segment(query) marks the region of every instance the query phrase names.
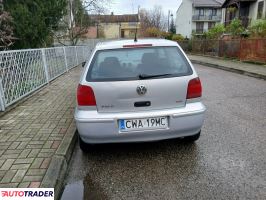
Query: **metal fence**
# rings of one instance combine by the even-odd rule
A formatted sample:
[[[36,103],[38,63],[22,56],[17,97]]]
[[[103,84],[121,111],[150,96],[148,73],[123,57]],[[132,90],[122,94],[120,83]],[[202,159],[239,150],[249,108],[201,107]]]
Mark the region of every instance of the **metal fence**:
[[[91,45],[92,46],[80,46],[60,47],[40,49],[25,50],[5,51],[0,52],[0,111],[4,111],[6,107],[10,106],[27,95],[33,92],[69,70],[70,69],[80,64],[86,60],[91,50],[95,46]]]

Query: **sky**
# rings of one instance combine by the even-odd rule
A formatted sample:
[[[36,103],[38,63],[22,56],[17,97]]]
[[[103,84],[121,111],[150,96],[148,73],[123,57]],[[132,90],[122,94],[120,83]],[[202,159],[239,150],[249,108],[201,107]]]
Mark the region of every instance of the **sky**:
[[[138,11],[138,6],[140,6],[140,8],[144,8],[148,10],[153,8],[156,5],[162,6],[163,12],[164,10],[165,15],[167,15],[169,9],[175,16],[175,14],[182,0],[111,0],[110,7],[108,9],[110,13],[113,12],[115,13],[113,14],[128,14],[137,13]]]

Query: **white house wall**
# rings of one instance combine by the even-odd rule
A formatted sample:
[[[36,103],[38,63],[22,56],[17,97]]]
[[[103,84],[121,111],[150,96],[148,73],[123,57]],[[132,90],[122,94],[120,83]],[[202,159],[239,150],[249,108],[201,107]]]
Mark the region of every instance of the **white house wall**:
[[[191,38],[192,26],[192,0],[183,0],[178,10],[177,9],[176,18],[176,33],[179,34],[183,35],[185,37]]]
[[[266,7],[266,0],[259,0],[255,2],[250,4],[249,14],[249,18],[252,20],[251,23],[255,23],[254,22],[257,18],[258,10],[258,6],[259,2],[264,1],[264,5],[262,17],[263,18],[265,17]]]

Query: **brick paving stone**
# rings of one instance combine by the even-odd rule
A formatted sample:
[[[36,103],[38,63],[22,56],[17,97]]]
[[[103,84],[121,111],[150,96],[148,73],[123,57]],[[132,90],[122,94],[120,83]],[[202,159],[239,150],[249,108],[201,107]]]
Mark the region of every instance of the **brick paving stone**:
[[[49,135],[44,135],[40,137],[39,140],[43,141],[47,141],[49,137]]]
[[[41,157],[48,158],[52,157],[54,153],[52,152],[40,152],[38,155],[38,157]]]
[[[36,144],[32,145],[28,144],[26,148],[33,149],[41,149],[43,145],[38,145]]]
[[[39,152],[42,153],[53,153],[57,150],[55,149],[43,149]]]
[[[32,149],[24,149],[19,156],[19,158],[28,158],[26,157],[30,154],[31,150]]]
[[[16,148],[19,144],[20,143],[16,141],[19,136],[20,135],[14,135],[12,136],[7,140],[13,142],[10,146],[9,149],[16,149]]]
[[[18,159],[13,163],[16,164],[28,164],[33,162],[34,158],[20,158],[22,159]]]
[[[43,128],[41,129],[40,129],[38,133],[41,133],[48,134],[52,133],[54,128]]]
[[[8,146],[11,145],[11,142],[0,142],[0,147],[6,145]],[[2,138],[0,138],[0,141],[2,141]]]
[[[44,142],[42,141],[30,141],[29,144],[32,145],[44,145]]]
[[[11,182],[13,182],[17,183],[21,182],[27,171],[28,170],[18,170],[14,177],[13,178]]]
[[[2,179],[6,173],[6,171],[2,171],[4,170],[0,171],[0,180],[2,180]]]
[[[1,159],[14,159],[18,158],[19,154],[3,154],[1,157]]]
[[[16,165],[12,165],[11,169],[28,169],[30,166],[30,164],[14,164]]]
[[[50,148],[57,149],[58,148],[61,142],[62,141],[54,141],[52,147]]]
[[[31,182],[29,186],[29,188],[39,188],[41,183],[42,182]]]
[[[1,146],[0,144],[0,150],[6,150],[9,146],[10,145],[6,145],[2,144]],[[2,139],[1,140],[2,142]]]
[[[46,169],[30,169],[28,170],[26,175],[33,176],[44,175],[46,173]]]
[[[53,141],[48,141],[44,144],[43,148],[49,148],[47,149],[51,148],[52,144],[53,146]]]
[[[0,168],[1,168],[5,161],[6,160],[0,160]]]
[[[29,137],[19,137],[17,140],[17,141],[22,142],[26,142],[31,141],[31,138]]]
[[[44,160],[44,158],[36,158],[33,162],[31,166],[29,167],[33,169],[36,168],[40,168]]]
[[[30,184],[30,182],[21,182],[18,186],[18,188],[28,188]]]
[[[67,130],[68,129],[62,128],[61,128],[59,133],[61,134],[65,134]]]
[[[14,162],[16,160],[14,159],[7,159],[1,167],[0,170],[9,170]]]
[[[36,182],[42,181],[43,177],[44,176],[38,176],[40,175],[36,176],[26,176],[28,175],[24,176],[23,181],[24,182],[33,182],[38,181]]]
[[[0,188],[17,188],[17,187],[19,183],[0,183]]]
[[[9,150],[9,149],[5,151],[5,154],[19,154],[23,151],[21,150],[16,149],[12,150]]]
[[[36,158],[41,149],[32,149],[29,155],[28,154],[28,158],[32,158],[33,157],[34,158],[35,156]]]
[[[42,127],[42,124],[32,124],[28,127],[31,128],[38,128]]]
[[[21,141],[18,147],[16,148],[19,149],[25,149],[28,143],[28,141],[24,142],[26,141]],[[23,153],[23,155],[24,155],[24,154]]]
[[[40,167],[42,169],[47,169],[50,163],[51,159],[52,158],[45,158]]]
[[[7,172],[2,179],[0,183],[10,183],[12,179],[15,175],[17,171],[18,170],[8,170]]]
[[[59,135],[55,137],[49,137],[50,140],[55,140],[53,141],[59,140],[57,141],[62,141],[63,138],[64,137]]]

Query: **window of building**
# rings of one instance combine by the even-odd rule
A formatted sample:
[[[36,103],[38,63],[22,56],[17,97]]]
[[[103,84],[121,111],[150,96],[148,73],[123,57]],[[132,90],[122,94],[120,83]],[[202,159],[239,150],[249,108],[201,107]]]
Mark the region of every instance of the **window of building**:
[[[262,1],[261,0],[258,4],[258,10],[257,15],[257,19],[261,19],[263,14],[263,12],[264,2]]]
[[[215,26],[215,22],[208,22],[208,30],[214,27]]]
[[[213,16],[217,16],[217,9],[213,8],[212,10],[211,8],[211,15]]]
[[[204,22],[196,22],[196,33],[203,33],[204,27]]]
[[[199,10],[199,16],[204,16],[204,10],[205,9],[201,8],[197,10]]]

